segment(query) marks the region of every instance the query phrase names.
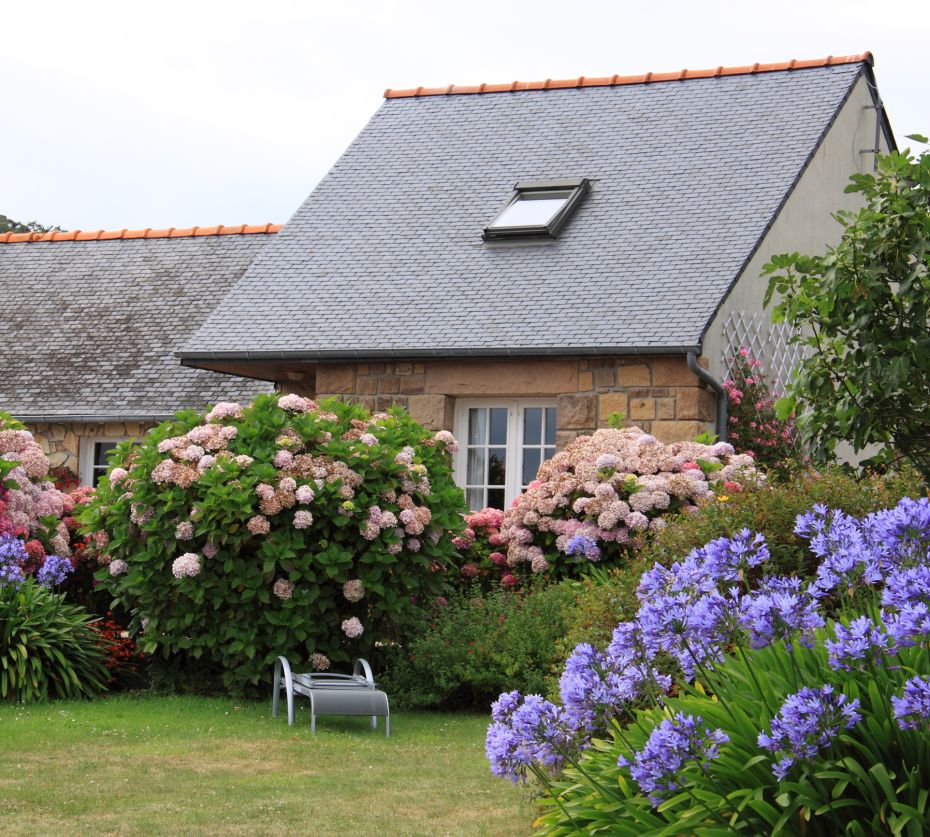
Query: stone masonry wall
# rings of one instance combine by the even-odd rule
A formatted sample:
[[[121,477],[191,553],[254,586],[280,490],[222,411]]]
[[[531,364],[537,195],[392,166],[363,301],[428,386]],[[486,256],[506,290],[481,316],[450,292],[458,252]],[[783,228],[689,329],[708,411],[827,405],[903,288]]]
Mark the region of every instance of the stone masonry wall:
[[[626,414],[626,423],[639,426],[664,442],[690,440],[703,431],[713,429],[716,405],[714,393],[689,370],[684,356],[652,357],[534,358],[515,360],[460,360],[432,359],[419,362],[319,363],[316,375],[317,398],[335,396],[360,403],[371,410],[384,410],[396,403],[406,408],[417,421],[432,429],[452,429],[455,397],[555,397],[557,410],[557,445],[561,448],[577,436],[607,425],[609,415],[618,412]]]
[[[40,423],[27,425],[27,429],[31,432],[48,456],[52,467],[65,466],[78,475],[81,439],[85,437],[100,437],[139,438],[154,424],[134,422],[82,423],[76,421],[65,423]]]

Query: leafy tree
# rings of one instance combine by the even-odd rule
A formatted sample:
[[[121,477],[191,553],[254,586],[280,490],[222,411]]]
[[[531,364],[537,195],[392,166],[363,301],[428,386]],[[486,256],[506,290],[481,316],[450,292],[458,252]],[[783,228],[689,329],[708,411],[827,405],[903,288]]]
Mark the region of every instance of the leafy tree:
[[[17,233],[39,232],[44,233],[51,231],[61,231],[60,226],[46,226],[34,221],[24,223],[16,221],[0,213],[0,234],[8,232]]]
[[[770,277],[766,300],[779,296],[773,319],[787,322],[798,331],[794,341],[810,349],[787,393],[776,405],[780,418],[798,412],[798,428],[816,462],[831,458],[837,441],[848,440],[856,451],[877,442],[883,449],[873,461],[889,463],[901,458],[910,459],[926,478],[930,478],[930,179],[930,153],[916,157],[907,149],[879,156],[876,174],[855,174],[845,192],[860,192],[867,203],[857,212],[838,212],[834,217],[845,227],[840,243],[820,256],[803,256],[796,253],[776,256],[763,269]],[[925,143],[926,138],[915,135],[908,138]]]

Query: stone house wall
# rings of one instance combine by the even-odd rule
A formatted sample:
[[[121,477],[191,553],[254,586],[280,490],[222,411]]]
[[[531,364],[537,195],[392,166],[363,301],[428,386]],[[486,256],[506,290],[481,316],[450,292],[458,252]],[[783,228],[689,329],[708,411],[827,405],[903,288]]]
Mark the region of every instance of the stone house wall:
[[[110,437],[119,438],[139,438],[154,424],[150,423],[127,421],[125,422],[74,422],[26,424],[27,428],[33,435],[48,456],[52,467],[67,467],[76,474],[79,474],[81,443],[82,438]]]
[[[319,363],[316,370],[315,395],[320,398],[332,396],[355,401],[372,410],[384,410],[396,403],[404,407],[418,421],[432,429],[453,429],[455,398],[555,397],[557,412],[557,446],[561,448],[577,436],[607,425],[611,413],[625,413],[627,424],[635,424],[665,442],[689,440],[705,430],[713,430],[716,404],[714,393],[689,370],[684,356],[626,357],[530,358],[516,360],[432,359],[417,361]],[[286,382],[279,382],[279,388],[286,392],[293,388]]]

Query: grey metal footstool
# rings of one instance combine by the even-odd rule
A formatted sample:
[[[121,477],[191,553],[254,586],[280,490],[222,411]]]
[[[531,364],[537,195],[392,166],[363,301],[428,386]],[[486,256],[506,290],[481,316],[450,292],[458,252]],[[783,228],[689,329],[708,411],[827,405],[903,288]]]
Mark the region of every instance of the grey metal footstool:
[[[372,729],[377,729],[377,717],[384,717],[386,737],[390,735],[390,714],[388,697],[384,692],[377,689],[369,663],[361,658],[355,660],[352,675],[325,673],[293,673],[286,657],[279,656],[274,666],[272,717],[278,717],[281,689],[286,691],[289,725],[294,725],[294,693],[309,697],[311,704],[311,732],[316,732],[316,716],[321,715],[333,715],[370,716]]]

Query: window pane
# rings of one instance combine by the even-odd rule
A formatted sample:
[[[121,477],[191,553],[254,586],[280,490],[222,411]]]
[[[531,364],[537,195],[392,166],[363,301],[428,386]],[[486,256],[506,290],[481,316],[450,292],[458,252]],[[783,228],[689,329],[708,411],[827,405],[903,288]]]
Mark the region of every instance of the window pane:
[[[469,509],[473,511],[479,510],[485,507],[485,499],[484,501],[485,491],[483,488],[470,488],[466,490],[466,498]]]
[[[545,412],[545,443],[548,445],[554,445],[556,437],[556,407],[548,407]]]
[[[469,449],[467,461],[467,485],[487,485],[486,475],[485,451],[482,447],[477,449]]]
[[[469,410],[468,439],[468,444],[482,444],[486,442],[486,422],[487,410],[483,408],[473,408]]]
[[[543,457],[544,461],[552,458],[555,454],[555,447],[546,447],[544,451]]]
[[[98,442],[94,444],[94,465],[106,467],[108,466],[107,459],[107,454],[116,447],[116,443],[108,442]]]
[[[504,510],[504,503],[505,493],[503,488],[497,489],[489,489],[487,493],[487,505],[492,508]]]
[[[524,433],[523,440],[524,444],[539,444],[541,440],[543,408],[525,408],[524,413]]]
[[[540,450],[535,448],[523,449],[522,483],[524,486],[535,479],[540,463]]]
[[[558,212],[568,202],[568,193],[542,193],[546,196],[534,196],[530,194],[523,195],[503,211],[501,215],[491,224],[491,229],[526,226],[546,226]]]
[[[489,443],[493,445],[507,445],[507,416],[508,412],[507,408],[492,408],[489,410],[490,414],[490,434]]]
[[[488,477],[487,484],[501,486],[505,484],[506,468],[506,448],[491,448],[489,454]]]

